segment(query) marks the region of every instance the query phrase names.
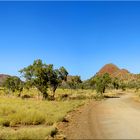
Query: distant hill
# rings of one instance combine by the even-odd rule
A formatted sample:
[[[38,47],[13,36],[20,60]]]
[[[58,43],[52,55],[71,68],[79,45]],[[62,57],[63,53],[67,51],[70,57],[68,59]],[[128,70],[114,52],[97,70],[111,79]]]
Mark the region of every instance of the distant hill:
[[[109,64],[107,64],[101,68],[97,74],[100,75],[104,75],[102,74],[109,73],[111,75],[119,70],[120,70],[117,66],[111,63]]]
[[[137,74],[130,73],[129,71],[125,69],[121,69],[115,65],[111,63],[109,64],[107,64],[100,69],[98,73],[97,71],[97,75],[102,75],[106,73],[109,73],[113,78],[116,77],[121,80],[128,81],[133,80],[137,80],[138,76]]]
[[[1,74],[0,75],[0,87],[2,85],[5,80],[9,77],[9,75]]]

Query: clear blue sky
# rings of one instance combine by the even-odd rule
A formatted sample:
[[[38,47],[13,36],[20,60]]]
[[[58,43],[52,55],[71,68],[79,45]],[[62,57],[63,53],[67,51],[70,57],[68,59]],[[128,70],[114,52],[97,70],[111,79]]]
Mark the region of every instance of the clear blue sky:
[[[71,2],[0,2],[0,69],[0,73],[15,75],[19,75],[18,70],[32,63],[34,60],[39,58],[48,64],[53,63],[57,67],[63,66],[67,68],[70,74],[75,75],[81,75],[82,79],[90,78],[93,75],[106,63],[113,63],[122,68],[125,68],[134,73],[140,73],[140,6],[140,2],[76,2]]]

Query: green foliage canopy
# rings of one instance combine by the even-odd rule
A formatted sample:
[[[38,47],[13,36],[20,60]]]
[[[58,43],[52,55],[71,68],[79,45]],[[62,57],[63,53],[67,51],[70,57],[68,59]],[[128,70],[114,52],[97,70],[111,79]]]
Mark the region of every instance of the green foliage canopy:
[[[54,69],[52,64],[46,65],[48,64],[42,63],[42,60],[38,59],[39,60],[35,60],[32,65],[27,66],[29,67],[23,68],[24,69],[20,70],[20,73],[22,73],[24,78],[26,79],[26,82],[28,86],[33,86],[37,88],[43,95],[44,100],[45,99],[48,98],[48,95],[47,90],[49,86],[50,88],[51,89],[53,93],[53,98],[55,93],[55,92],[58,86],[62,81],[67,79],[68,72],[67,71],[64,67],[62,67],[59,69]]]
[[[76,76],[71,77],[71,78],[67,83],[71,89],[75,89],[79,87],[80,87],[80,85],[82,82],[81,77],[76,75]]]
[[[24,89],[23,88],[24,83],[20,80],[21,79],[15,76],[11,76],[7,78],[3,84],[4,87],[9,90],[13,92],[17,91],[21,91],[20,92]]]
[[[96,87],[95,85],[97,93],[102,93],[100,94],[105,93],[105,91],[108,86],[111,82],[111,78],[109,74],[108,73],[104,73],[106,74],[100,76],[96,76],[94,80],[95,80]]]

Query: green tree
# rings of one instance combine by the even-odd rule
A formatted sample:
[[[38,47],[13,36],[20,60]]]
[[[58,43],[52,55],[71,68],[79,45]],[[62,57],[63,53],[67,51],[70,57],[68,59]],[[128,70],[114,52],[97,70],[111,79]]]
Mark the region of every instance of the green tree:
[[[59,69],[54,69],[52,64],[47,65],[42,63],[42,60],[38,59],[39,60],[35,60],[33,64],[21,70],[20,69],[20,73],[22,73],[24,78],[26,79],[26,83],[27,87],[33,86],[37,88],[43,95],[44,100],[45,99],[48,98],[48,94],[47,90],[49,86],[52,92],[52,97],[54,97],[55,93],[56,90],[58,86],[62,81],[67,79],[67,77],[68,73],[64,67],[62,67]]]
[[[45,64],[42,63],[42,60],[38,59],[39,60],[35,60],[32,65],[28,65],[30,66],[24,68],[19,71],[22,75],[23,73],[23,77],[26,79],[26,83],[28,83],[28,85],[36,87],[43,95],[44,100],[45,99],[49,96],[48,95],[47,91],[49,78],[48,76],[48,72],[49,66]]]
[[[4,87],[10,91],[15,92],[15,91],[19,91],[19,96],[20,96],[22,89],[23,91],[23,87],[24,83],[20,80],[21,79],[15,76],[11,76],[7,78],[3,84]]]
[[[111,79],[109,74],[108,73],[104,73],[106,74],[100,76],[96,76],[95,79],[96,87],[95,85],[97,93],[101,93],[99,94],[105,93],[105,91],[108,86],[111,82]]]
[[[60,67],[59,72],[58,70],[59,74],[58,74],[61,80],[66,81],[67,81],[68,72],[64,67]]]
[[[89,79],[88,83],[90,88],[93,89],[95,89],[96,85],[96,81],[97,83],[96,79],[97,81],[99,77],[93,76],[95,77],[91,77],[93,78]]]
[[[49,80],[48,78],[48,84],[52,92],[52,99],[55,99],[55,92],[59,85],[61,85],[63,81],[66,81],[67,79],[68,72],[67,71],[64,67],[60,67],[59,69],[53,69],[53,65],[49,65],[48,70],[48,76]]]
[[[82,83],[81,77],[76,75],[77,76],[72,76],[70,80],[67,82],[69,86],[71,89],[75,89],[79,88],[81,83]]]
[[[74,79],[75,87],[78,89],[82,83],[81,77],[79,76],[74,76]]]
[[[120,88],[123,90],[121,91],[125,91],[127,86],[125,82],[123,81],[120,82]]]
[[[112,83],[115,90],[116,88],[118,91],[119,87],[119,79],[115,77],[116,78],[112,79]]]

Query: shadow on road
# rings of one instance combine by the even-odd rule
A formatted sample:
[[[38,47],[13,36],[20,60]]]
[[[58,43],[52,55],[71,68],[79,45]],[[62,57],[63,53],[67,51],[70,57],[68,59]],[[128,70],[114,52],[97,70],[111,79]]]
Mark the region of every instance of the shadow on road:
[[[121,98],[118,96],[111,96],[105,95],[104,98]]]

